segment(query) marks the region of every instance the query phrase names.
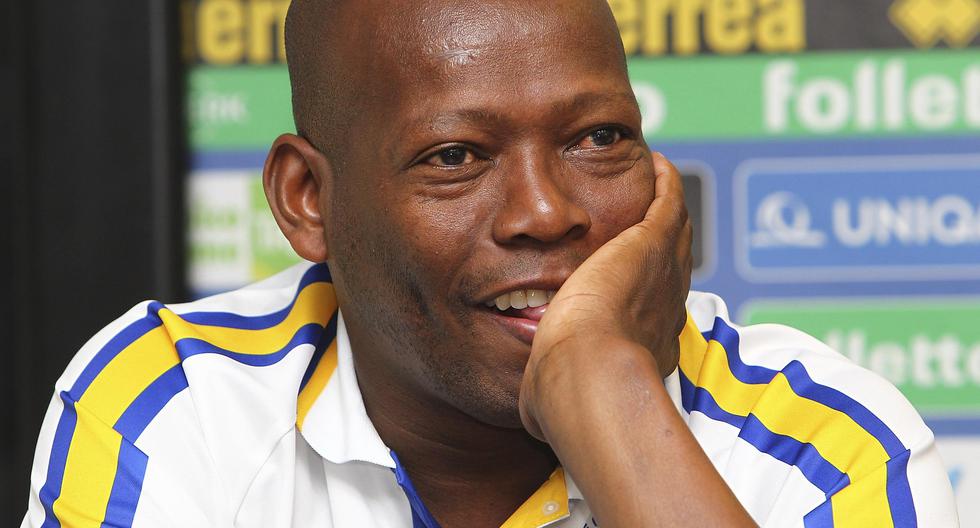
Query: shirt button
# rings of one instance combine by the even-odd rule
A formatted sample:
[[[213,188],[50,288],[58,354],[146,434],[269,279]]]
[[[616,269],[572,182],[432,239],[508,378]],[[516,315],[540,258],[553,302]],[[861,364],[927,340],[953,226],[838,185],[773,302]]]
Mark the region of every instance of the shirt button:
[[[543,510],[544,514],[549,515],[553,514],[558,511],[559,507],[558,503],[554,501],[546,501],[543,506]]]

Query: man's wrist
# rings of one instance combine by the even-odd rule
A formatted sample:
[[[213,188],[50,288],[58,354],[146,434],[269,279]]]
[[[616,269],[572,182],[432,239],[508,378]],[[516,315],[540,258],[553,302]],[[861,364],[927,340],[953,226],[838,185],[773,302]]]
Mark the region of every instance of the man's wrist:
[[[606,398],[618,391],[614,389],[628,383],[632,386],[661,385],[660,369],[654,354],[645,347],[625,337],[612,334],[591,334],[566,338],[556,343],[537,358],[532,377],[524,382],[529,384],[522,397],[531,399],[525,405],[525,411],[531,414],[542,434],[546,437],[554,419],[560,421],[577,416],[582,417],[582,402],[594,403],[600,406],[607,404]],[[577,396],[573,398],[567,397],[574,392]]]

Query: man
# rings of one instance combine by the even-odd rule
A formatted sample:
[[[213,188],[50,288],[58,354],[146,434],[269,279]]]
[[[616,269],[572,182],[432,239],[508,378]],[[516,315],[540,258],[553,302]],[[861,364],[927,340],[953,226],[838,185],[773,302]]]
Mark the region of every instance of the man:
[[[645,144],[614,19],[603,1],[432,0],[413,2],[294,0],[287,23],[287,46],[298,134],[277,138],[264,169],[264,184],[276,221],[298,254],[310,262],[249,288],[183,305],[140,304],[86,344],[60,381],[38,444],[32,499],[24,526],[575,526],[954,526],[952,496],[930,433],[896,390],[802,334],[777,326],[737,328],[717,297],[689,292],[690,235],[677,172]]]

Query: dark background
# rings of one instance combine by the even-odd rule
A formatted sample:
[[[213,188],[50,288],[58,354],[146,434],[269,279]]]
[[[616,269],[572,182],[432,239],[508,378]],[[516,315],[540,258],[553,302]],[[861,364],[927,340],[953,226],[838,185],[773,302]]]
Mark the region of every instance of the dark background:
[[[182,238],[183,130],[180,103],[182,76],[177,59],[177,2],[166,0],[5,0],[0,2],[0,206],[4,272],[0,340],[5,345],[0,390],[3,429],[0,436],[0,526],[18,526],[27,507],[30,467],[37,435],[54,383],[78,348],[96,331],[138,301],[150,297],[168,301],[184,300]]]

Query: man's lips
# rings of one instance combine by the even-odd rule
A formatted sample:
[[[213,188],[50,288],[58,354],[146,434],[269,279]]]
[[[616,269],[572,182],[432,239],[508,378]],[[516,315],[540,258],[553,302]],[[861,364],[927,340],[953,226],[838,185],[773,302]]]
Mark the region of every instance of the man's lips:
[[[487,309],[494,321],[514,337],[528,345],[532,343],[538,327],[538,323],[543,316],[547,309],[548,305],[533,307],[529,307],[521,309],[512,308],[502,311],[495,307]]]
[[[543,275],[532,279],[516,280],[512,282],[499,285],[489,294],[482,296],[481,303],[492,319],[508,333],[528,345],[532,343],[539,322],[546,312],[553,297],[568,277],[567,273],[552,275]]]
[[[512,281],[504,283],[500,283],[494,288],[477,297],[479,303],[489,306],[495,305],[502,310],[515,307],[520,308],[544,304],[550,301],[552,296],[561,288],[568,276],[567,274]]]
[[[522,309],[510,308],[505,311],[500,311],[495,308],[494,310],[500,314],[508,317],[526,319],[534,321],[540,321],[548,307],[546,303],[545,305],[536,307],[527,307]]]

